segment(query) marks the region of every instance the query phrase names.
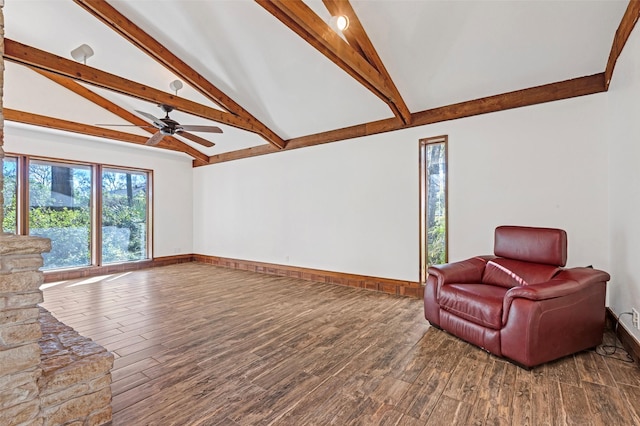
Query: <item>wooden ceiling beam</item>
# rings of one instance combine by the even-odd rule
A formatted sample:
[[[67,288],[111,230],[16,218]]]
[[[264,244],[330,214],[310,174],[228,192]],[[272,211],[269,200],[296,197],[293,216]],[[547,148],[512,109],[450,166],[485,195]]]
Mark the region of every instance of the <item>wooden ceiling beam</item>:
[[[131,21],[106,2],[102,0],[73,0],[79,5],[140,49],[206,97],[231,113],[247,120],[254,128],[254,132],[259,134],[270,143],[278,148],[284,148],[285,144],[284,140],[205,78]]]
[[[142,145],[146,145],[147,137],[132,134],[74,122],[12,109],[4,108],[3,112],[5,120],[15,122],[42,127],[86,135]],[[164,148],[172,150],[182,152],[180,148],[175,146],[169,142],[165,142]],[[204,160],[198,159],[194,159],[193,164],[195,166],[206,164]]]
[[[626,10],[615,34],[605,71],[605,80],[606,88],[608,89],[618,57],[619,57],[628,39],[640,16],[640,0],[630,0]]]
[[[106,129],[96,126],[84,124],[47,116],[6,108],[3,111],[5,119],[9,121],[32,125],[42,127],[98,137],[114,140],[144,145],[148,138],[142,136],[124,132]]]
[[[274,153],[279,151],[270,145],[266,144],[234,151],[215,155],[210,157],[209,164],[212,164],[229,161],[257,156]]]
[[[411,119],[411,113],[404,101],[366,32],[362,24],[349,1],[350,0],[323,0],[324,5],[332,16],[345,15],[349,20],[349,26],[343,33],[349,44],[375,68],[385,80],[387,85],[392,92],[394,96],[395,101],[390,105],[394,111],[394,115],[402,119],[404,124],[410,123]]]
[[[598,93],[605,92],[605,73],[599,73],[594,75],[577,78],[478,99],[414,113],[410,124],[402,124],[395,118],[376,121],[321,133],[295,138],[289,140],[285,151],[393,131],[494,112]],[[255,147],[221,154],[210,157],[210,164],[212,164],[272,153],[262,147]]]
[[[389,87],[385,78],[355,49],[334,32],[330,27],[305,4],[300,0],[254,0],[261,6],[306,41],[390,106],[394,113],[397,111],[396,103],[398,100],[394,92]]]
[[[88,89],[70,78],[61,76],[50,72],[35,69],[35,71],[54,82],[114,114],[126,121],[141,128],[151,134],[156,133],[157,129],[150,129],[146,128],[150,123],[103,97]],[[164,148],[181,151],[201,162],[208,162],[209,157],[187,144],[171,136],[166,135],[157,146]]]
[[[5,43],[4,59],[36,69],[47,71],[95,86],[157,104],[167,104],[172,106],[177,110],[255,133],[259,133],[254,124],[250,123],[245,119],[226,112],[185,99],[159,90],[97,69],[6,38]]]

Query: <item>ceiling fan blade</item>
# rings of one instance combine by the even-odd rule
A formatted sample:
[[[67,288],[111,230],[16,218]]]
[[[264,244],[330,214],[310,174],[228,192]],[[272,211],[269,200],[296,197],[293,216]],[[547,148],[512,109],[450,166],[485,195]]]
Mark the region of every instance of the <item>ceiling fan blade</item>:
[[[152,121],[155,127],[160,129],[164,127],[165,123],[151,114],[138,110],[134,110],[138,113],[142,115]]]
[[[182,130],[200,132],[221,133],[223,133],[222,129],[216,126],[196,125],[180,125],[180,128],[182,128]]]
[[[182,130],[178,130],[176,133],[181,136],[206,147],[212,147],[216,144],[205,139],[190,133],[186,132]]]
[[[130,127],[149,128],[155,128],[155,126],[147,125],[148,126],[137,125],[129,124],[131,125],[119,124],[95,124],[95,126],[99,126],[116,127]]]
[[[165,135],[159,131],[154,134],[147,140],[145,144],[147,145],[154,146],[158,144],[163,138]]]

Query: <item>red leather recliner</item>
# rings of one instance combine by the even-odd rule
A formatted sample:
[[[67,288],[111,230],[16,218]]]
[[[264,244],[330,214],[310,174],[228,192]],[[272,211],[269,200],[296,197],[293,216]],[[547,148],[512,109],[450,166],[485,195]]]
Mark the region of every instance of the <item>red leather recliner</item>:
[[[447,264],[430,267],[424,294],[425,318],[433,325],[499,356],[508,358],[516,363],[528,368],[599,345],[602,341],[605,323],[605,299],[606,283],[611,277],[605,272],[587,267],[563,269],[567,256],[567,233],[561,229],[502,226],[495,229],[494,256],[482,256]]]

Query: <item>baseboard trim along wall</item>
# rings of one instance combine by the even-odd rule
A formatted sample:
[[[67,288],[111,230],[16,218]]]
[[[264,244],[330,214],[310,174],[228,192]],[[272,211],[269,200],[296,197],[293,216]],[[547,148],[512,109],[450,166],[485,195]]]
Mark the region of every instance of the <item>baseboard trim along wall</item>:
[[[166,266],[180,263],[197,262],[232,269],[244,270],[271,275],[275,275],[296,278],[310,281],[321,282],[367,289],[385,293],[418,298],[423,298],[424,288],[417,282],[406,281],[313,269],[293,266],[275,264],[196,254],[185,254],[180,255],[161,257],[142,261],[108,265],[44,272],[44,279],[45,283],[127,272],[154,267]]]
[[[310,281],[321,282],[367,289],[385,293],[418,298],[422,298],[424,289],[419,283],[415,282],[382,278],[337,272],[319,270],[300,267],[219,257],[195,254],[194,261],[232,269],[245,270],[260,273],[296,278]]]
[[[636,365],[640,365],[640,344],[628,330],[623,326],[619,326],[617,330],[617,336],[623,346],[635,361]],[[608,307],[606,312],[607,314],[607,325],[613,330],[618,319],[617,315]]]
[[[50,271],[44,271],[44,282],[47,283],[73,279],[93,277],[95,276],[122,273],[155,267],[166,266],[181,263],[193,262],[193,254],[184,254],[182,255],[168,256],[134,262],[130,262],[100,266],[92,266],[62,270]]]

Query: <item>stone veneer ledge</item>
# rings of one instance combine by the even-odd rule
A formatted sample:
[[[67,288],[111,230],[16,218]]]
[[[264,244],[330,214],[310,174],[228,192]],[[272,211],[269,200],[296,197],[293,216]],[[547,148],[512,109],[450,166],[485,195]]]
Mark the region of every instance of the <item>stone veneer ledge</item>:
[[[44,425],[76,424],[81,425],[101,425],[111,421],[111,393],[110,389],[111,379],[110,371],[113,365],[114,355],[90,339],[80,335],[70,327],[60,322],[44,308],[40,308],[39,322],[43,333],[38,343],[42,351],[41,358],[42,375],[38,381],[41,404],[41,410],[44,420]]]

